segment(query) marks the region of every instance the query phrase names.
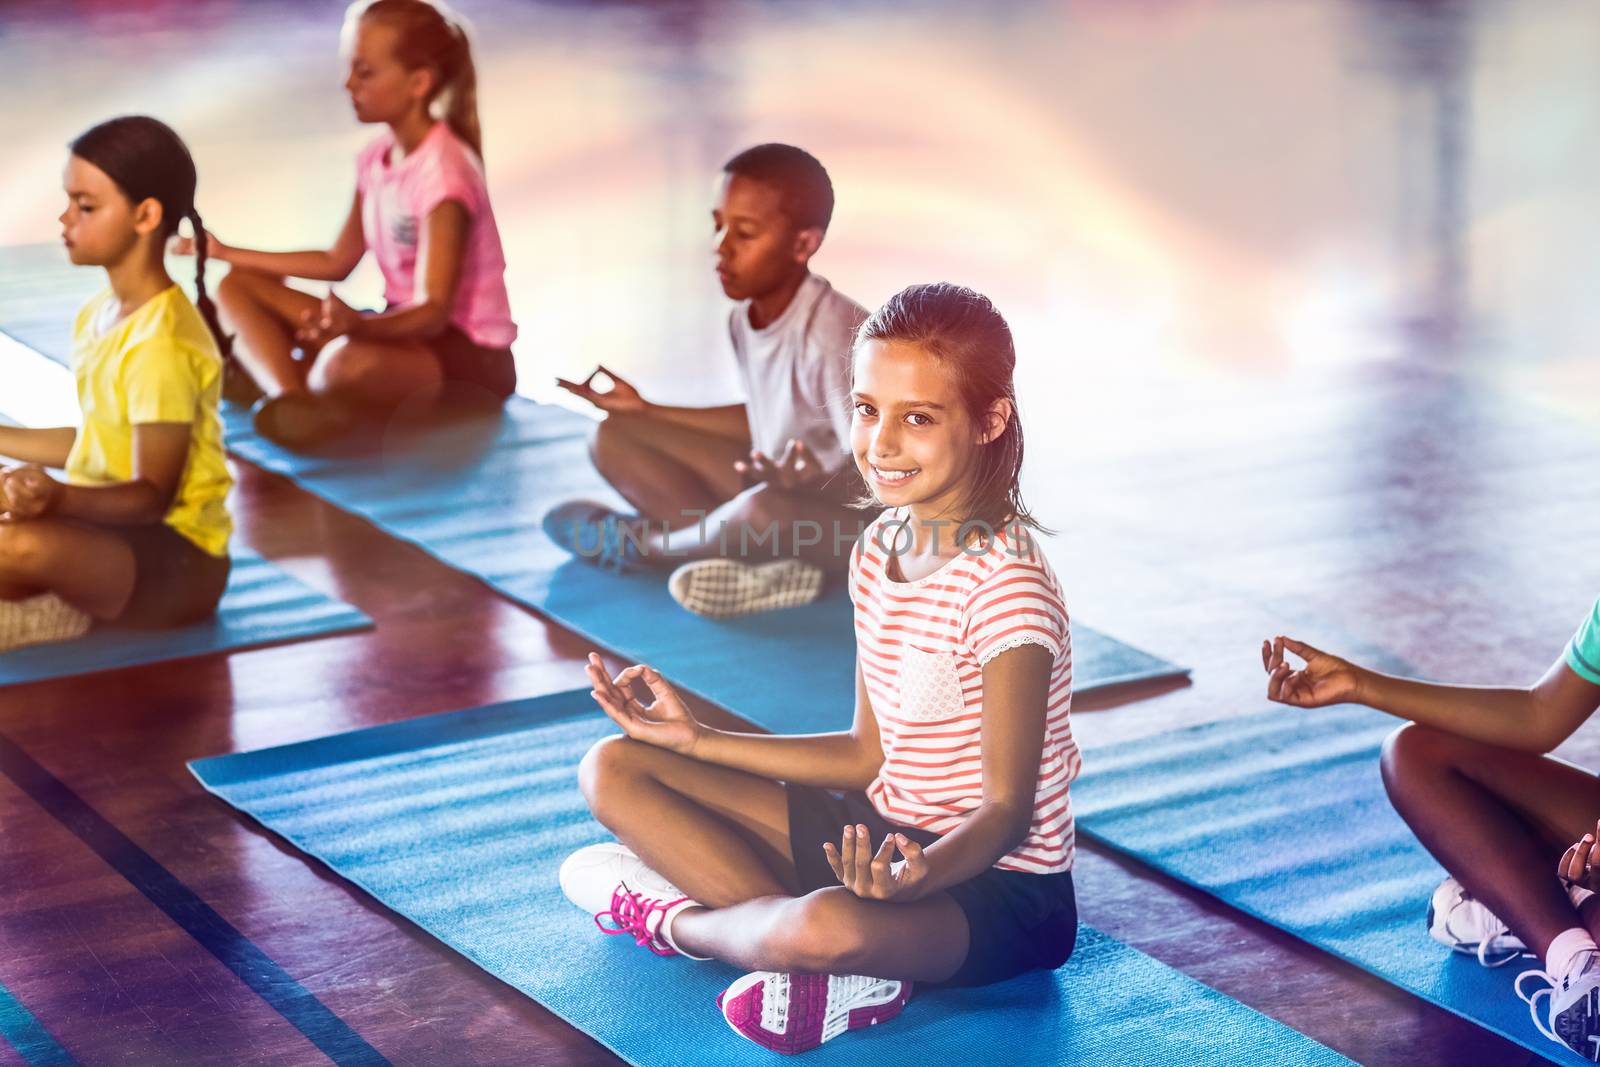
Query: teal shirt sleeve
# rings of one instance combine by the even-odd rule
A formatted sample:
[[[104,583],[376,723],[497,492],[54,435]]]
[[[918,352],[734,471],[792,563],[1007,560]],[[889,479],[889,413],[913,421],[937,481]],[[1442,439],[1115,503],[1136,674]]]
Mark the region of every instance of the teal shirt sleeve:
[[[1565,658],[1568,666],[1579,676],[1596,685],[1600,685],[1600,600],[1597,601],[1590,614],[1583,622],[1567,646]]]

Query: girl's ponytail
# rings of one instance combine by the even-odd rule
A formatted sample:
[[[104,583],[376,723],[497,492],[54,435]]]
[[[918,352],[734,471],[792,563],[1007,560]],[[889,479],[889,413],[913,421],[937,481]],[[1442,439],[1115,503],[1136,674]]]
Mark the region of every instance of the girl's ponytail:
[[[449,21],[449,29],[454,40],[452,72],[446,75],[448,99],[445,115],[445,119],[457,136],[472,148],[481,160],[483,152],[481,127],[478,113],[476,71],[466,30],[459,21]]]
[[[209,249],[209,239],[197,210],[191,210],[188,215],[193,231],[196,267],[195,287],[197,296],[196,305],[212,335],[225,363],[232,356],[233,336],[224,332],[214,303],[206,289],[205,274]]]
[[[378,18],[397,30],[396,57],[407,69],[432,68],[438,81],[428,102],[430,110],[443,99],[442,118],[457,136],[482,158],[482,135],[477,106],[476,73],[466,23],[443,4],[420,0],[357,0],[346,12],[346,31],[357,19]]]

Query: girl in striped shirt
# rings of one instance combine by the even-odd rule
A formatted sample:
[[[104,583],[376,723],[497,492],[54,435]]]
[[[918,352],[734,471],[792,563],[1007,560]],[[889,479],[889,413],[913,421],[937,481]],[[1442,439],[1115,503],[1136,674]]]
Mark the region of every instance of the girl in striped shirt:
[[[857,543],[849,573],[858,649],[855,719],[848,732],[802,736],[767,736],[716,730],[699,722],[654,668],[638,664],[608,678],[595,655],[588,669],[596,701],[626,734],[597,743],[580,766],[580,783],[593,812],[621,841],[580,849],[561,866],[562,889],[608,933],[626,933],[657,953],[723,960],[751,970],[718,999],[734,1030],[770,1049],[794,1053],[897,1014],[918,985],[987,985],[1035,968],[1058,968],[1071,955],[1076,933],[1069,784],[1081,766],[1069,726],[1071,663],[1068,619],[1055,575],[1028,533],[1038,528],[1019,496],[1022,439],[1012,380],[1015,355],[1009,328],[987,298],[958,286],[934,283],[899,292],[860,327],[854,352],[852,452],[883,514]],[[637,680],[653,694],[648,706],[631,695]]]

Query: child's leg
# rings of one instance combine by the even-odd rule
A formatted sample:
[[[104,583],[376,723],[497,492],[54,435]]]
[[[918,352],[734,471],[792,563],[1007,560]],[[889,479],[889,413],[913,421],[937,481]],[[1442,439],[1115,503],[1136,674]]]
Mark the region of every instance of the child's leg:
[[[787,794],[782,784],[740,771],[719,767],[619,736],[605,739],[593,746],[580,765],[579,782],[593,815],[652,868],[695,900],[712,907],[724,907],[754,898],[794,894],[799,885],[790,848]]]
[[[268,396],[305,391],[304,371],[294,356],[294,334],[304,313],[316,313],[321,306],[317,298],[287,286],[280,277],[233,267],[217,286],[215,296],[225,327],[235,332],[234,355]]]
[[[797,557],[833,573],[844,573],[848,568],[851,548],[872,516],[817,494],[785,492],[763,484],[743,490],[711,511],[705,521],[705,538],[700,540],[698,523],[664,536],[652,530],[651,558],[676,565],[684,562],[726,556],[755,564]]]
[[[437,396],[444,382],[443,372],[437,357],[423,344],[412,342],[380,342],[340,338],[329,343],[319,352],[307,377],[307,385],[314,394],[331,396],[357,406],[388,411],[411,399],[423,396],[431,400]]]
[[[133,591],[136,572],[134,553],[127,542],[113,533],[51,519],[0,523],[0,597],[15,599],[42,592],[52,592],[84,612],[104,621],[121,615]]]
[[[963,910],[945,893],[905,905],[865,901],[839,886],[796,897],[798,878],[790,849],[787,793],[778,782],[709,764],[617,736],[596,743],[580,765],[580,784],[595,816],[657,872],[705,907],[686,910],[673,923],[673,941],[696,956],[711,956],[755,970],[856,974],[934,981],[950,977],[967,957],[968,927]]]
[[[1580,924],[1600,938],[1600,904],[1586,901],[1581,921],[1556,873],[1556,864],[1567,847],[1593,829],[1600,814],[1600,781],[1594,774],[1553,757],[1508,750],[1411,724],[1394,733],[1384,745],[1381,767],[1390,800],[1424,845],[1463,886],[1520,936],[1529,949],[1544,957],[1552,938]]]
[[[720,909],[691,908],[676,917],[672,930],[674,942],[693,955],[713,957],[749,970],[854,975],[936,982],[951,978],[966,960],[970,937],[967,919],[961,907],[945,892],[906,904],[864,900],[841,886],[818,890],[802,897],[771,896]]]
[[[591,456],[599,473],[644,517],[673,526],[694,525],[694,519],[684,515],[684,510],[708,512],[739,493],[744,483],[732,464],[747,457],[747,449],[740,443],[645,416],[612,414],[599,424],[591,441]]]

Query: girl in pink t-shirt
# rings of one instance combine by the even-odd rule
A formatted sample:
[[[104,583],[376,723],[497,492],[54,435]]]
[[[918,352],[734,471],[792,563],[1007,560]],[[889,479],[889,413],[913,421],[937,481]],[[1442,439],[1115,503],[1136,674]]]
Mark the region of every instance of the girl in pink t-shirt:
[[[563,891],[608,933],[627,934],[653,952],[722,960],[748,970],[717,1001],[735,1031],[770,1050],[798,1053],[851,1029],[889,1020],[907,1003],[913,984],[973,987],[1064,964],[1074,949],[1077,921],[1072,879],[1073,829],[1067,789],[1081,767],[1070,729],[1071,657],[1069,624],[1058,581],[1027,529],[1036,526],[1017,491],[1023,447],[1013,388],[1014,346],[1007,325],[987,298],[956,285],[914,285],[894,297],[860,326],[853,358],[851,448],[856,467],[885,513],[858,543],[850,566],[857,644],[855,718],[847,732],[774,737],[714,729],[701,723],[655,670],[640,664],[609,678],[596,655],[587,669],[595,700],[626,734],[596,743],[578,769],[592,813],[619,839],[575,851],[558,872]],[[644,706],[630,691],[636,681],[649,687],[654,701]]]
[[[267,252],[230,247],[208,233],[208,254],[233,264],[216,293],[225,322],[237,335],[228,391],[230,399],[255,403],[255,426],[264,435],[289,447],[310,447],[344,430],[360,407],[384,410],[445,392],[501,402],[514,391],[515,373],[510,347],[516,336],[504,280],[505,261],[485,182],[475,95],[475,70],[464,28],[427,0],[364,0],[348,8],[344,36],[350,66],[346,85],[358,120],[387,127],[358,157],[356,194],[335,246],[325,251]],[[359,313],[332,295],[319,299],[283,283],[284,276],[333,282],[346,278],[368,250],[375,255],[385,281],[385,310]]]

